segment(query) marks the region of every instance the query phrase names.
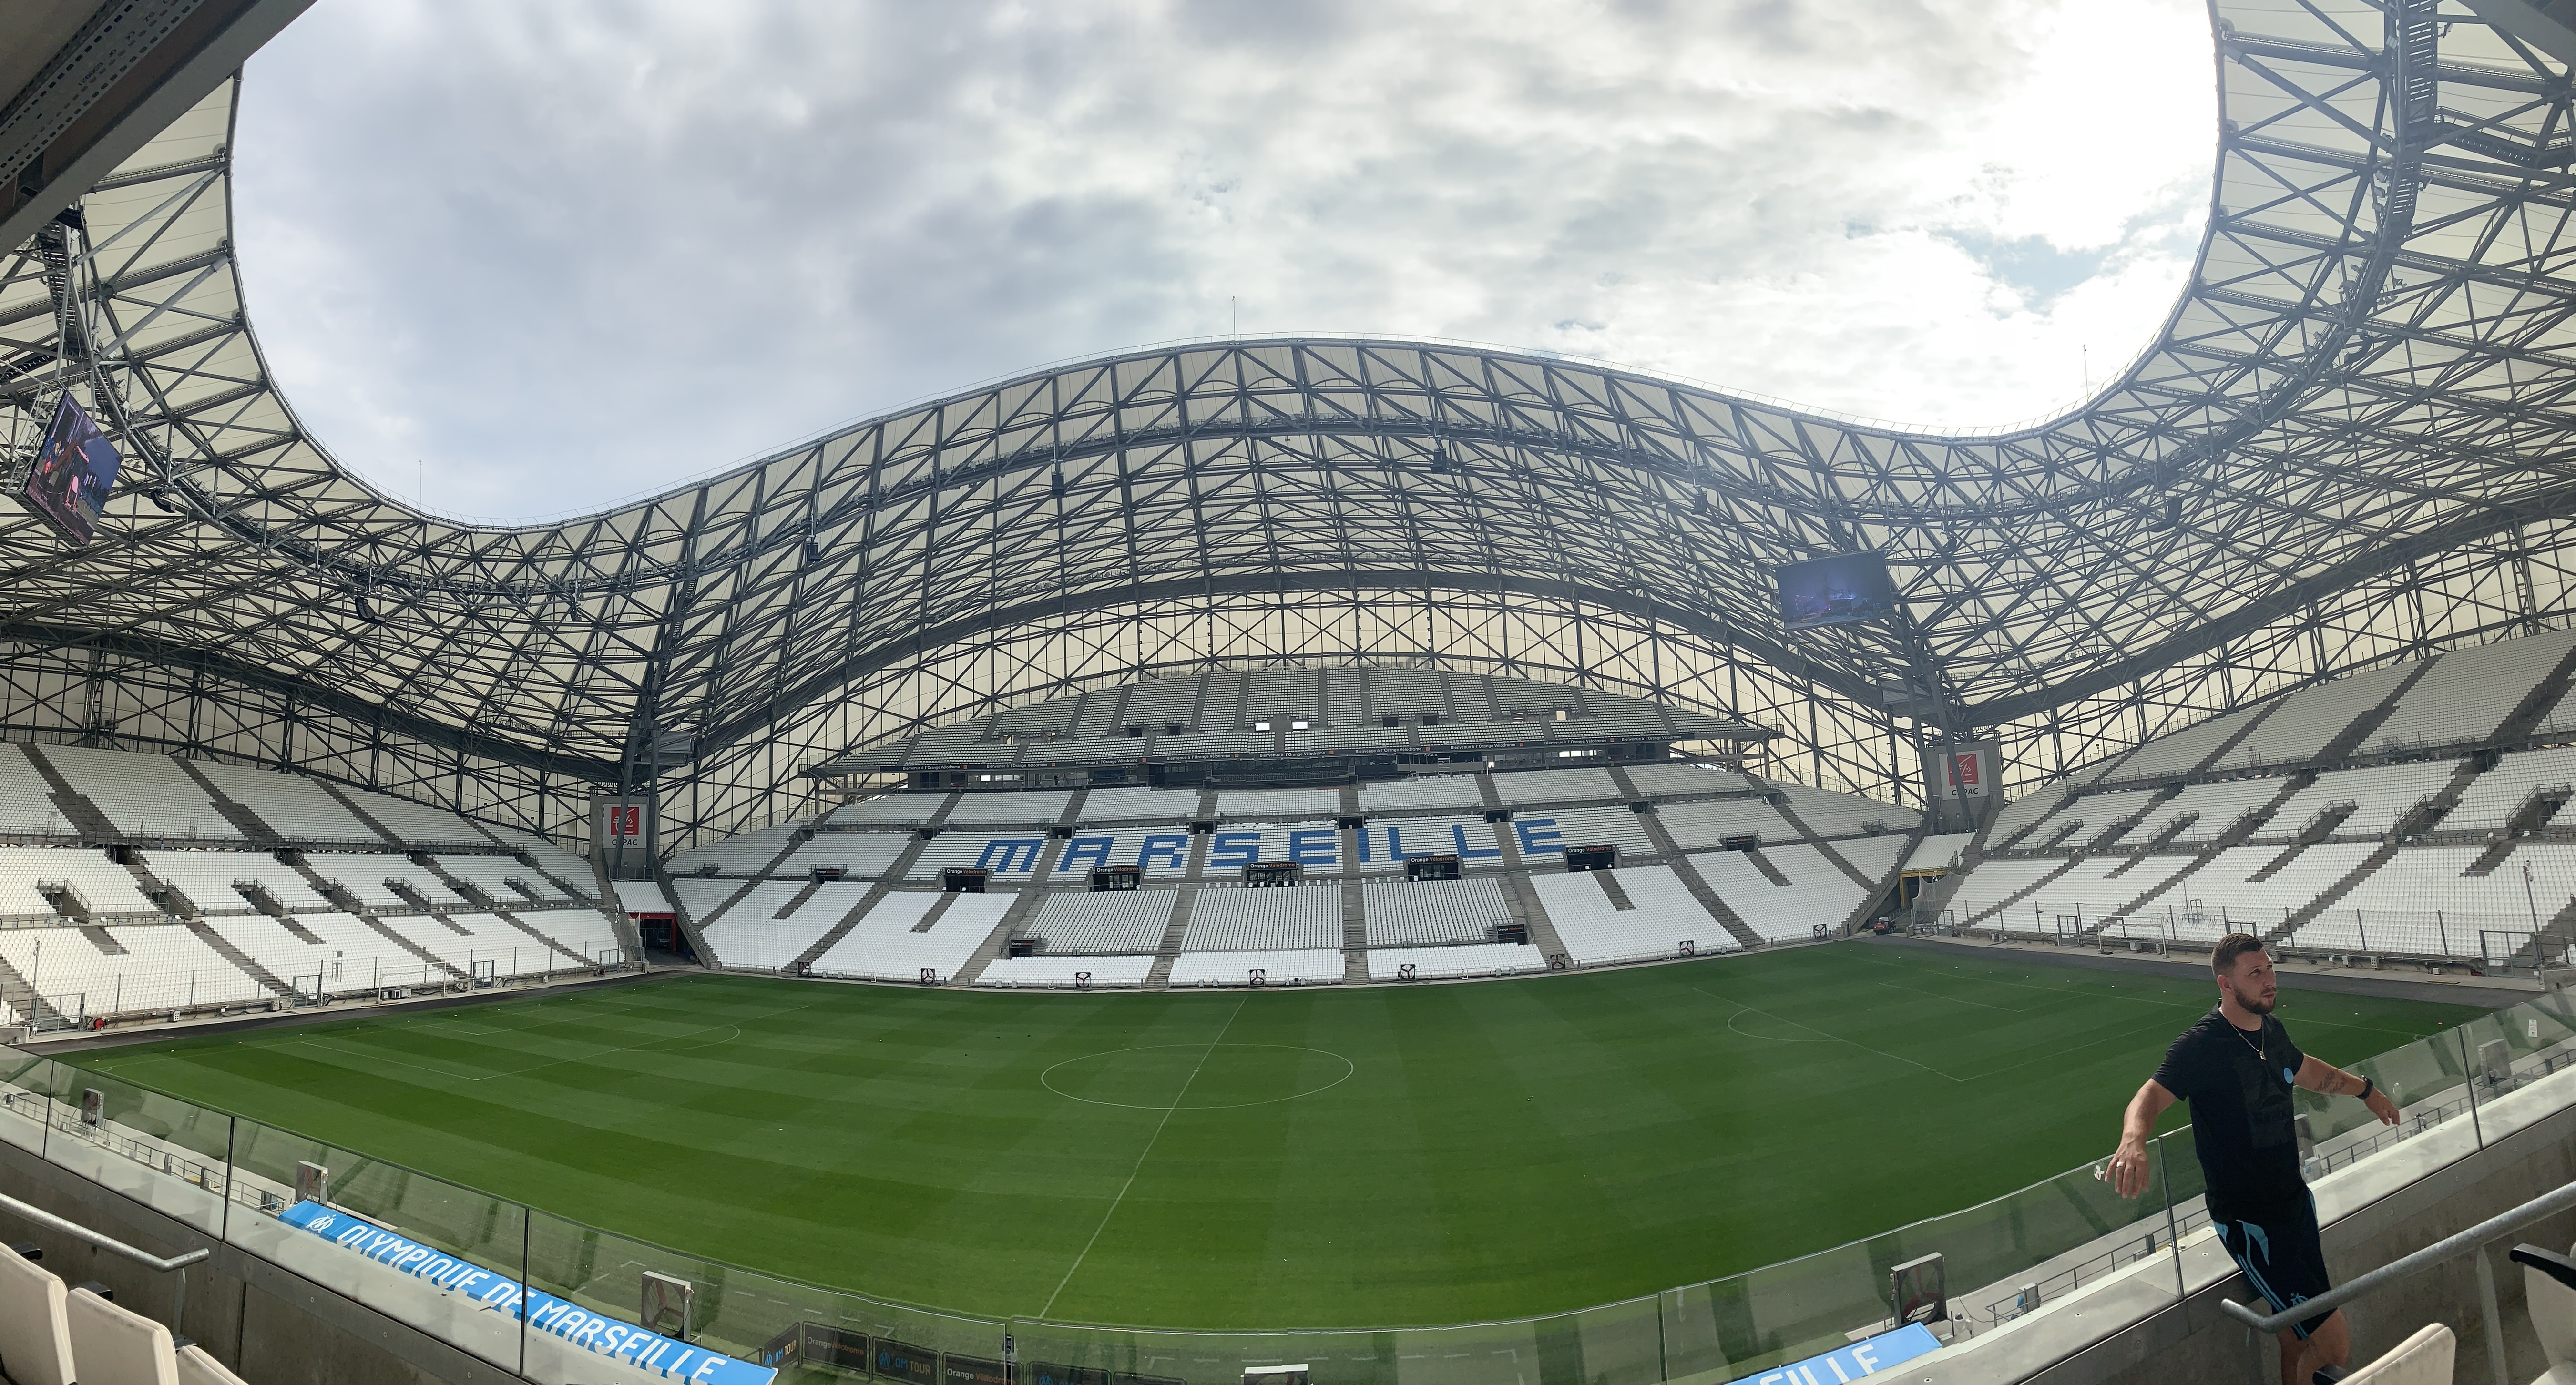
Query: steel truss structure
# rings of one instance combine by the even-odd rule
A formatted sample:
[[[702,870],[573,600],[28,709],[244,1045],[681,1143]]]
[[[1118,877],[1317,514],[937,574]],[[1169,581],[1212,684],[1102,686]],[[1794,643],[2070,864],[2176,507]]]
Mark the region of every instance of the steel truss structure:
[[[1553,356],[1363,339],[1234,340],[1156,349],[1044,371],[849,428],[643,502],[564,522],[514,527],[459,523],[397,503],[344,470],[299,426],[260,358],[235,277],[229,206],[231,84],[97,187],[52,271],[34,242],[0,263],[0,408],[22,463],[58,390],[94,401],[130,459],[101,540],[75,551],[14,510],[0,520],[0,732],[233,756],[404,791],[546,830],[566,827],[592,791],[634,786],[656,739],[694,737],[694,760],[662,773],[670,845],[788,812],[805,765],[937,719],[1173,668],[1332,660],[1410,660],[1591,683],[1775,725],[1796,777],[1908,800],[1918,724],[1885,711],[1886,687],[1932,688],[1948,730],[1996,735],[2024,783],[2208,714],[2368,664],[2566,621],[2576,609],[2576,476],[2570,473],[2576,118],[2567,69],[2451,0],[2216,5],[2223,127],[2199,266],[2162,332],[2112,386],[2074,414],[2022,431],[1907,431],[1860,425]],[[1767,586],[1774,563],[1859,547],[1885,550],[1910,613],[1894,626],[1782,635]]]

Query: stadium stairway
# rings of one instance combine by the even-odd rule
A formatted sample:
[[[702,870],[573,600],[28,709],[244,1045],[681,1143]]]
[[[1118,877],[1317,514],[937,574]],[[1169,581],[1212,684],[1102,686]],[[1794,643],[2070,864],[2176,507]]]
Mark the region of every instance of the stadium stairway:
[[[2476,756],[2463,761],[2443,788],[2431,800],[2410,810],[2371,854],[2306,905],[2291,913],[2282,924],[2260,935],[2266,944],[2276,944],[2293,935],[2298,928],[2315,919],[2395,857],[2406,839],[2427,829],[2453,808],[2482,769]]]
[[[123,865],[147,898],[159,901],[165,912],[184,921],[198,917],[201,912],[184,892],[162,880],[147,867],[138,853],[127,852]]]
[[[204,793],[215,806],[217,813],[252,843],[282,842],[285,838],[248,807],[230,798],[191,759],[171,757],[171,762]]]
[[[448,872],[432,852],[418,851],[409,854],[412,862],[430,871],[439,881],[484,912],[499,919],[553,952],[576,963],[588,965],[596,959],[582,956],[517,916],[512,902],[496,899],[483,889]],[[453,928],[457,926],[442,913],[432,908],[433,913]],[[459,928],[460,932],[472,936],[470,931]]]
[[[2489,739],[2490,744],[2501,747],[2524,743],[2547,714],[2558,705],[2576,678],[2576,647],[2572,649],[2531,689],[2513,711],[2509,713]]]
[[[722,918],[746,897],[767,882],[772,872],[778,869],[788,857],[804,845],[810,838],[806,832],[790,833],[785,845],[699,922],[703,926],[710,925]]]
[[[1067,838],[1051,833],[1041,850],[1029,880],[1016,895],[986,939],[952,978],[953,984],[973,984],[991,962],[1006,953],[1009,940],[1028,924],[1041,906],[1047,894],[1045,887],[1068,844]],[[1078,793],[1072,796],[1078,802],[1085,794]]]
[[[1339,883],[1346,984],[1364,984],[1368,981],[1365,906],[1362,881],[1347,870]],[[1352,860],[1351,847],[1346,840],[1343,850],[1343,860],[1347,863]]]
[[[47,783],[51,800],[83,840],[95,842],[118,840],[125,836],[93,802],[72,788],[69,782],[34,743],[19,743],[19,749]]]
[[[409,844],[366,809],[354,798],[329,781],[317,779],[316,783],[336,802],[348,811],[363,825],[396,850],[409,850]]]
[[[1506,870],[1503,880],[1506,907],[1511,918],[1525,928],[1532,943],[1540,948],[1542,956],[1552,965],[1560,958],[1571,959],[1571,954],[1529,879],[1528,869],[1519,851],[1517,832],[1500,831],[1495,834]],[[1476,777],[1488,808],[1499,807],[1499,798],[1490,773],[1480,771]]]
[[[205,921],[191,921],[185,925],[198,939],[272,993],[279,996],[287,996],[293,993],[290,985],[235,945]]]
[[[2334,766],[2352,755],[2392,714],[2406,693],[2427,675],[2440,660],[2432,658],[2418,659],[2412,668],[2381,701],[2355,718],[2310,759],[2310,764],[2321,767]]]
[[[386,924],[371,910],[357,916],[361,922],[379,935],[447,976],[458,979],[470,979],[464,973]],[[440,922],[447,923],[443,917]]]
[[[1743,949],[1752,950],[1764,945],[1761,936],[1709,885],[1694,863],[1680,848],[1655,811],[1638,813],[1638,821],[1662,858],[1695,901],[1722,925]],[[1646,800],[1623,769],[1612,767],[1613,780],[1632,803]],[[1765,862],[1761,868],[1779,884],[1788,884]]]
[[[1151,990],[1168,989],[1170,975],[1180,953],[1188,922],[1194,910],[1197,896],[1203,885],[1193,879],[1180,885],[1174,909],[1165,934],[1158,946],[1155,959],[1141,988]],[[1196,834],[1203,841],[1206,834]]]
[[[914,833],[901,852],[851,908],[808,947],[786,965],[789,976],[805,970],[855,928],[911,873],[913,862],[918,861],[951,808],[957,806],[957,795],[951,793],[920,831]],[[689,938],[689,945],[698,950],[698,959],[710,966],[718,965],[716,954],[708,949],[704,936]],[[672,909],[681,909],[680,892],[673,888],[667,875],[662,879],[662,893],[670,899]]]
[[[2289,777],[2279,792],[2261,808],[2248,813],[2182,863],[2179,868],[2159,874],[2147,871],[2152,881],[2108,917],[2128,918],[2150,901],[2218,858],[2221,854],[2250,840],[2278,811],[2285,802],[2313,782],[2313,774],[2303,773]],[[2285,857],[2267,864],[2266,871],[2273,870],[2286,861]],[[2142,853],[2135,863],[2141,867],[2151,858]]]
[[[1835,866],[1853,882],[1866,890],[1875,890],[1881,882],[1866,875],[1856,867],[1835,847],[1798,816],[1784,794],[1773,806],[1806,843],[1816,849],[1831,864]]]

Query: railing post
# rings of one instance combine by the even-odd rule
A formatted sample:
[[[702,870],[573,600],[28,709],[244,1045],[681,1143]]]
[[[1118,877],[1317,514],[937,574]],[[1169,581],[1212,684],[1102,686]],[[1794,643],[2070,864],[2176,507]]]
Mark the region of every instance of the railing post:
[[[2188,1292],[2180,1244],[2179,1230],[2170,1185],[2168,1157],[2162,1149],[2163,1135],[2156,1135],[2152,1140],[2168,1229],[2169,1247],[2173,1258],[2177,1281],[2177,1303],[2187,1305]]]
[[[2501,1317],[2496,1286],[2488,1246],[2481,1245],[2473,1252],[2480,1295],[2489,1377],[2494,1385],[2508,1385],[2505,1349],[2501,1326]]]
[[[2472,1123],[2474,1140],[2478,1148],[2482,1150],[2484,1145],[2475,1087],[2477,1076],[2471,1055],[2466,1045],[2465,1024],[2454,1028],[2463,1058],[2464,1080]]]

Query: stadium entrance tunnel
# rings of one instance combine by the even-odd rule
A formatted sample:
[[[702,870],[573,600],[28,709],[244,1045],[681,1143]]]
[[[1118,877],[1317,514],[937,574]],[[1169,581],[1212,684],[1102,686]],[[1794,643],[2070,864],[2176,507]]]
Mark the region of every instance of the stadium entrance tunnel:
[[[1314,1097],[1341,1085],[1356,1074],[1356,1065],[1343,1055],[1325,1049],[1265,1043],[1192,1043],[1141,1046],[1101,1052],[1059,1062],[1040,1074],[1040,1084],[1064,1098],[1093,1105],[1160,1113],[1243,1108]]]

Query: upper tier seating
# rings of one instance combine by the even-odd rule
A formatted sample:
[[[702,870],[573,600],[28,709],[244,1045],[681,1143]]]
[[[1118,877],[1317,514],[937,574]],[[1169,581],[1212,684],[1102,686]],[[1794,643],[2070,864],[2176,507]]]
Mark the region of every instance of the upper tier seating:
[[[1242,986],[1251,984],[1251,972],[1262,971],[1261,984],[1266,986],[1332,984],[1343,980],[1345,969],[1344,955],[1337,947],[1332,949],[1184,952],[1175,961],[1169,977],[1170,986]]]
[[[1750,835],[1766,846],[1800,839],[1800,833],[1766,800],[1757,798],[1720,798],[1692,802],[1659,804],[1657,818],[1679,846],[1685,850],[1719,847],[1727,838]]]
[[[1340,889],[1328,885],[1278,888],[1207,888],[1198,893],[1182,942],[1182,951],[1290,951],[1342,947],[1343,935]]]
[[[1189,821],[1196,815],[1199,796],[1195,791],[1168,790],[1145,787],[1116,787],[1092,790],[1087,793],[1081,812],[1081,821],[1087,823],[1177,824]]]
[[[1029,790],[1002,792],[987,791],[963,793],[945,821],[948,826],[995,824],[1052,825],[1061,818],[1072,795],[1065,790]]]
[[[2400,664],[2358,673],[2290,693],[2284,703],[2214,765],[2211,772],[2297,765],[2313,758],[2363,714],[2385,700],[2412,671],[2412,664]]]
[[[1366,940],[1370,948],[1487,942],[1493,937],[1494,927],[1510,922],[1509,909],[1500,882],[1490,877],[1450,881],[1372,882],[1362,892]]]
[[[1473,809],[1482,806],[1481,786],[1472,774],[1426,774],[1404,779],[1367,782],[1358,787],[1358,804],[1364,813],[1375,814],[1444,809]]]
[[[73,746],[45,746],[40,751],[74,791],[86,798],[123,833],[134,837],[241,841],[244,834],[220,814],[211,798],[174,761],[164,756]]]
[[[675,876],[695,874],[707,866],[714,865],[720,874],[731,876],[748,876],[759,871],[786,849],[792,837],[805,825],[792,820],[676,853],[670,857],[667,869]]]
[[[561,898],[561,893],[547,882],[545,875],[509,857],[444,855],[433,858],[441,872],[475,888],[499,908],[511,910],[543,900]]]
[[[1919,826],[1921,814],[1915,810],[1786,781],[1763,781],[1766,788],[1785,795],[1792,810],[1819,836],[1828,838],[1888,832],[1911,832]]]
[[[1058,892],[1047,897],[1025,933],[1044,940],[1046,955],[1156,953],[1167,931],[1178,899],[1178,891],[1170,889],[1096,892]]]
[[[1273,818],[1330,818],[1340,811],[1341,797],[1336,789],[1299,789],[1225,790],[1218,795],[1218,816],[1222,821],[1232,822]]]
[[[1631,765],[1625,770],[1631,782],[1643,794],[1656,799],[1721,793],[1742,794],[1757,791],[1761,786],[1743,774],[1721,767],[1686,761],[1665,761]]]
[[[2547,789],[2576,797],[2576,747],[2552,747],[2544,750],[2503,753],[2495,766],[2478,776],[2439,825],[2442,830],[2501,832],[2509,825],[2514,815],[2538,792]],[[2528,825],[2535,827],[2545,825],[2558,814],[2553,811]]]
[[[2032,837],[2019,844],[2022,849],[2053,843],[2064,850],[2091,845],[2126,821],[2149,811],[2156,799],[2154,790],[2118,790],[2080,795]],[[2068,834],[2066,828],[2081,823],[2081,829]]]
[[[2004,805],[1997,813],[1986,838],[1993,849],[2011,849],[2030,845],[2054,832],[2053,826],[2046,832],[2037,831],[2038,826],[2070,800],[2071,792],[2064,781],[2055,781]],[[2025,833],[2031,834],[2018,843],[2014,838]]]
[[[2264,710],[2256,706],[2216,717],[2146,742],[2102,776],[2113,782],[2129,782],[2192,772],[2240,728]]]
[[[2441,791],[2459,768],[2458,761],[2407,762],[2320,774],[2314,784],[2290,797],[2267,826],[2265,836],[2296,835],[2327,808],[2347,803],[2356,805],[2354,812],[2333,829],[2336,836],[2382,836],[2391,831],[2411,808]]]
[[[799,847],[775,868],[774,872],[801,877],[818,868],[839,868],[851,879],[876,879],[888,871],[913,839],[910,834],[891,832],[839,832],[825,831]]]
[[[0,833],[25,835],[74,836],[70,821],[52,801],[50,785],[15,744],[0,742]]]
[[[350,788],[339,790],[402,843],[417,847],[442,846],[490,847],[491,839],[457,814],[441,808],[366,790]]]
[[[1573,961],[1584,966],[1679,957],[1681,942],[1691,942],[1695,956],[1733,949],[1736,945],[1729,931],[1702,908],[1669,866],[1658,865],[1603,872],[1538,873],[1529,878]],[[1632,907],[1621,910],[1603,887],[1603,876],[1612,876]]]
[[[926,824],[947,801],[948,795],[935,793],[914,793],[897,792],[844,804],[823,820],[832,825],[918,826]]]
[[[1533,805],[1615,801],[1623,797],[1607,769],[1586,767],[1497,773],[1492,776],[1497,797],[1505,805]]]
[[[225,761],[199,761],[196,768],[228,798],[244,807],[283,838],[293,841],[381,844],[381,839],[316,781],[295,775],[264,772]]]
[[[2439,657],[2430,670],[2401,696],[2387,719],[2369,735],[2362,748],[2366,752],[2459,745],[2486,740],[2523,699],[2550,673],[2576,643],[2576,631],[2561,630],[2451,651]]]

